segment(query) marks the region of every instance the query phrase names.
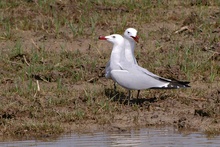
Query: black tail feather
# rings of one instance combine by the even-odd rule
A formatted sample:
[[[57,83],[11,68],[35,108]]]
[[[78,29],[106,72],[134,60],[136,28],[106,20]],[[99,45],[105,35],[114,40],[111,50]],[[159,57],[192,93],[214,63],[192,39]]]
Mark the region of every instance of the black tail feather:
[[[191,86],[187,84],[191,83],[187,81],[179,81],[175,79],[170,80],[172,81],[165,81],[170,83],[166,86],[162,87],[153,87],[150,89],[174,89],[183,88],[187,88]],[[160,79],[164,81],[166,80],[162,79]]]

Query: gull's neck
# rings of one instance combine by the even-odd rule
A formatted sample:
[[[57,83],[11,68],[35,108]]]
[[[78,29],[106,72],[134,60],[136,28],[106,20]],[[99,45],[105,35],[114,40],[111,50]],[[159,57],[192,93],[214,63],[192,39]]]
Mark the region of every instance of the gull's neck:
[[[126,58],[128,62],[132,63],[137,64],[136,60],[134,56],[134,54],[135,42],[130,40],[125,37],[124,38],[125,43],[124,41],[125,46],[124,44],[125,50],[125,58]]]
[[[126,60],[125,57],[124,42],[121,44],[114,44],[113,47],[111,54],[110,61],[110,68],[113,69],[120,69],[119,65],[120,61],[122,61]]]

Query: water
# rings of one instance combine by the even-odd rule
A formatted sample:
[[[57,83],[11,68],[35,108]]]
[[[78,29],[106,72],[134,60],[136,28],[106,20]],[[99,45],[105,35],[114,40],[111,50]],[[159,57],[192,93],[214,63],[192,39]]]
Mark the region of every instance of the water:
[[[128,131],[118,132],[100,132],[84,134],[76,134],[66,135],[54,141],[42,141],[32,140],[18,141],[4,142],[0,142],[0,147],[24,147],[26,146],[31,147],[35,146],[40,147],[84,147],[88,146],[93,147],[104,147],[108,146],[117,147],[131,147],[135,146],[146,147],[220,147],[220,135],[213,138],[206,138],[205,134],[197,133],[184,134],[176,131],[172,128],[143,128],[141,129],[137,129]]]

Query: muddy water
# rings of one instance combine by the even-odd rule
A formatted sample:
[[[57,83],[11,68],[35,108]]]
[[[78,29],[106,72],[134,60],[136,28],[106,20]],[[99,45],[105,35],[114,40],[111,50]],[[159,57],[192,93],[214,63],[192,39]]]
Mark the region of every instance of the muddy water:
[[[64,136],[54,141],[38,141],[34,140],[18,141],[4,142],[0,142],[1,147],[5,146],[16,147],[24,146],[51,147],[57,146],[58,147],[80,147],[84,146],[103,147],[107,146],[122,147],[128,146],[131,147],[135,146],[146,147],[203,147],[220,147],[220,135],[212,138],[207,138],[204,134],[198,133],[192,133],[188,134],[182,133],[177,132],[174,128],[142,128],[142,129],[117,132],[100,132],[84,134],[73,134]]]

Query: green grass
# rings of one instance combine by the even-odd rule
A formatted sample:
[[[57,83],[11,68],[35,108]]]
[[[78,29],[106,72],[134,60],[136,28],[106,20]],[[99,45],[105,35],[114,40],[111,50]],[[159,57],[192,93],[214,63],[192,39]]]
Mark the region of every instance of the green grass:
[[[217,51],[213,46],[220,41],[219,33],[213,33],[219,29],[220,20],[218,16],[220,3],[216,0],[209,1],[209,6],[198,1],[196,5],[188,1],[141,1],[137,2],[132,0],[110,1],[93,0],[71,1],[40,0],[36,1],[22,0],[0,0],[0,78],[1,86],[0,122],[0,133],[4,135],[33,136],[40,136],[45,134],[42,130],[46,130],[46,134],[58,134],[69,131],[69,127],[75,124],[85,125],[94,122],[99,125],[115,123],[114,116],[119,115],[129,117],[135,125],[139,125],[144,116],[136,115],[130,117],[128,112],[141,112],[150,113],[157,110],[158,106],[162,102],[165,108],[169,109],[167,100],[174,101],[183,107],[203,106],[210,115],[210,119],[217,119],[220,114],[219,110],[215,109],[219,105],[218,96],[218,90],[220,63],[219,58],[213,58]],[[153,72],[167,78],[171,77],[181,80],[190,80],[192,89],[166,91],[146,90],[141,92],[142,99],[155,98],[156,102],[146,101],[146,110],[144,103],[127,106],[125,100],[126,90],[118,86],[119,95],[115,95],[104,91],[113,88],[111,80],[106,80],[103,76],[104,67],[109,58],[111,45],[107,43],[98,41],[98,36],[113,33],[122,34],[127,27],[133,27],[137,29],[140,40],[136,47],[135,54],[137,55],[139,64]],[[174,32],[181,28],[183,24],[189,18],[188,22],[190,29],[178,33]],[[198,104],[196,99],[206,99]],[[211,96],[212,101],[207,101]],[[192,16],[191,12],[197,14]],[[163,100],[164,95],[168,97]],[[137,93],[133,93],[134,98]],[[174,110],[178,111],[178,107]]]

